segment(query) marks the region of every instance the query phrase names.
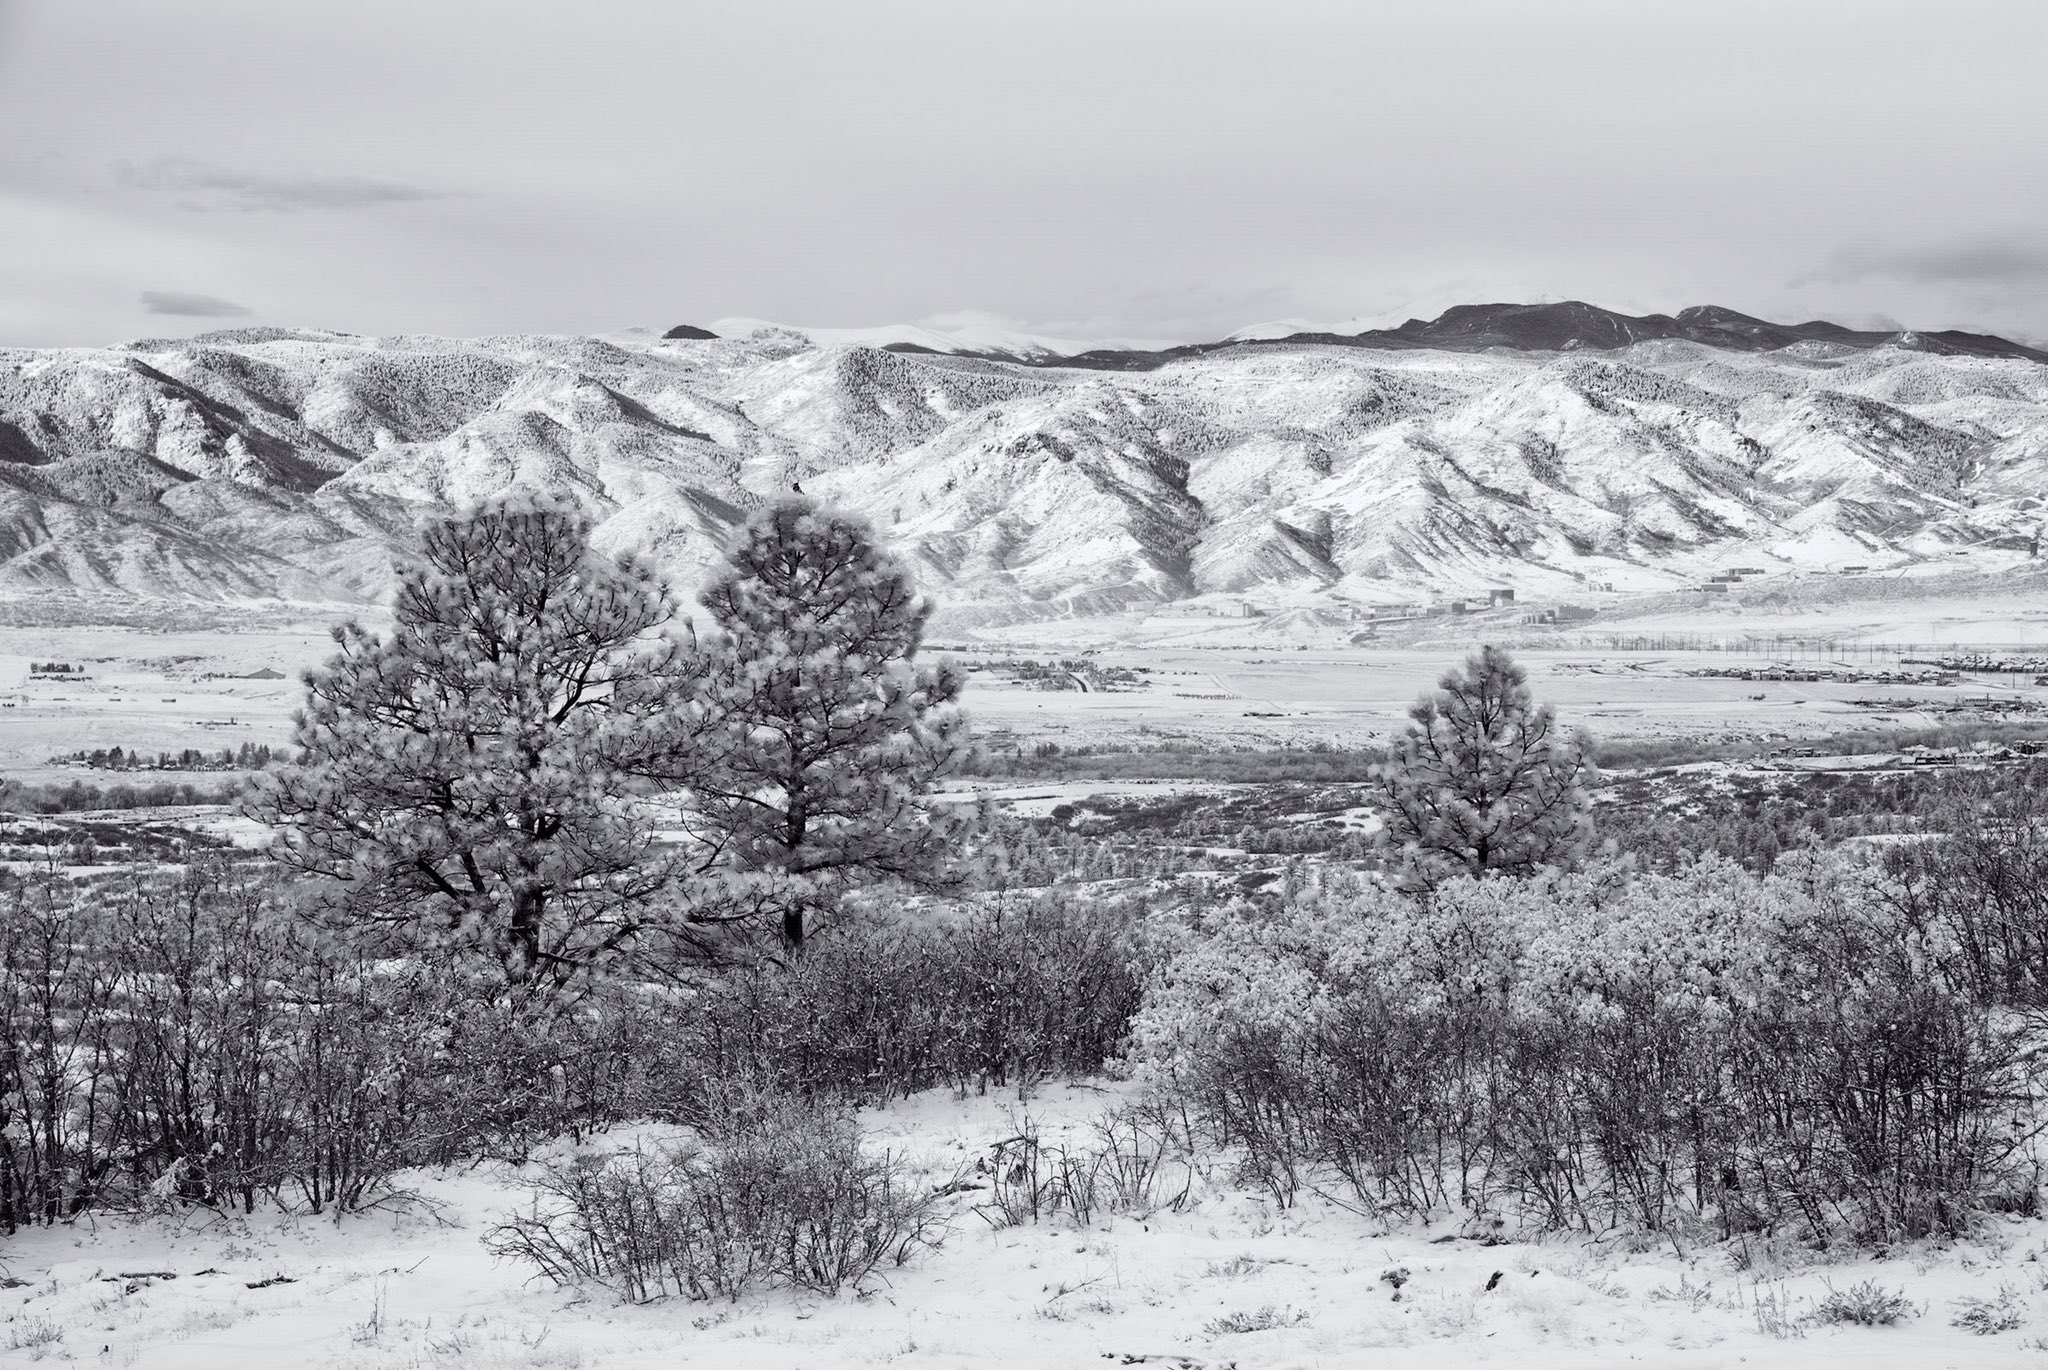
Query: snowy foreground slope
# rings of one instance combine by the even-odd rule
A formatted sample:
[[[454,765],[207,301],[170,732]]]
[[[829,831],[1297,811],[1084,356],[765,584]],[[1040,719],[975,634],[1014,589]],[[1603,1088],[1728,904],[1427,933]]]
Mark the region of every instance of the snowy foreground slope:
[[[963,1194],[947,1240],[865,1297],[752,1296],[739,1302],[622,1306],[601,1290],[561,1291],[487,1255],[480,1239],[494,1218],[520,1201],[508,1169],[409,1175],[419,1201],[401,1211],[344,1220],[180,1217],[133,1223],[115,1218],[20,1234],[0,1246],[0,1365],[73,1363],[192,1370],[250,1367],[487,1367],[491,1370],[713,1366],[738,1370],[819,1370],[888,1364],[1045,1370],[1105,1364],[1199,1367],[1407,1367],[1776,1366],[1961,1367],[2039,1364],[2048,1327],[2048,1222],[2008,1220],[1967,1246],[1901,1248],[1840,1263],[1794,1248],[1631,1249],[1589,1237],[1486,1244],[1445,1230],[1393,1230],[1311,1200],[1282,1213],[1217,1174],[1197,1179],[1185,1211],[997,1229],[969,1210],[975,1194]],[[1106,1106],[1115,1089],[1058,1086],[1021,1106],[1013,1096],[962,1101],[934,1093],[865,1117],[872,1141],[910,1156],[936,1183],[958,1175],[1029,1113],[1051,1138]],[[1916,1313],[1894,1327],[1827,1326],[1810,1317],[1819,1301],[1869,1279],[1907,1297]],[[2003,1290],[2023,1324],[1977,1336],[1949,1324],[1960,1299],[1995,1300]],[[1385,1274],[1406,1271],[1399,1301]]]
[[[767,327],[731,337],[388,337],[249,329],[100,349],[0,350],[0,593],[52,590],[195,599],[358,598],[380,593],[420,514],[522,481],[577,493],[601,517],[604,546],[648,551],[688,588],[747,509],[795,483],[873,516],[952,610],[993,620],[1098,613],[1207,595],[1266,603],[1396,604],[1513,586],[1523,598],[1688,587],[1729,566],[1805,572],[1967,565],[1996,570],[2028,556],[2048,515],[2048,363],[2024,347],[1957,335],[1867,335],[1812,324],[1791,331],[1715,310],[1633,321],[1581,305],[1466,311],[1380,333],[1068,356],[1044,339],[988,350],[904,330],[838,338]]]

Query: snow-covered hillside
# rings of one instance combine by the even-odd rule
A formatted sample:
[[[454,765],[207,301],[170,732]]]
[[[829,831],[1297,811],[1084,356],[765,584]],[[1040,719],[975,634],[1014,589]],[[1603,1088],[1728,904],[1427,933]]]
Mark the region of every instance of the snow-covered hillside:
[[[647,550],[688,589],[748,509],[794,484],[874,517],[955,613],[1052,617],[1215,594],[1297,604],[1324,598],[1386,605],[1515,586],[1525,599],[1595,588],[1682,589],[1730,565],[1813,571],[1971,560],[1989,569],[2027,557],[2048,514],[2048,365],[2022,347],[1958,335],[1863,335],[1818,324],[1786,329],[1711,309],[1635,320],[1577,306],[1453,310],[1438,321],[1337,339],[1270,339],[1158,352],[1086,352],[1047,340],[890,332],[859,341],[766,326],[734,336],[387,338],[257,328],[98,349],[0,351],[0,593],[58,590],[201,599],[373,597],[423,514],[522,482],[573,491],[597,513],[603,546]]]

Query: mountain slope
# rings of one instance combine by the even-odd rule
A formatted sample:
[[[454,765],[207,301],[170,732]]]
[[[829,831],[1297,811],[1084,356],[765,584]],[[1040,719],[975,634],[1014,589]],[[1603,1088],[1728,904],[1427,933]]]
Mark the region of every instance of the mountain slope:
[[[469,340],[250,329],[112,348],[0,351],[0,594],[50,590],[188,598],[364,598],[381,594],[421,515],[522,482],[572,492],[595,513],[602,546],[647,551],[688,590],[748,510],[794,484],[875,517],[954,613],[992,617],[1108,611],[1202,595],[1392,603],[1513,585],[1539,597],[1604,584],[1656,590],[1688,586],[1730,563],[1787,569],[1912,565],[1963,553],[2003,564],[2025,555],[2048,511],[2048,359],[2013,344],[1958,335],[1873,335],[1822,324],[1775,325],[1711,307],[1637,318],[1572,304],[1468,307],[1375,334],[1251,341],[1137,354],[1143,363],[819,341],[787,329],[584,338],[513,335]]]

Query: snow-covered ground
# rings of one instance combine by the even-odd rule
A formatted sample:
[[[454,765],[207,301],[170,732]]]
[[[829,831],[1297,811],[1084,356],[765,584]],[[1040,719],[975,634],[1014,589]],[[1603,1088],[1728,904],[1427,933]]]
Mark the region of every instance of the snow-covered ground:
[[[1976,1241],[1840,1257],[1754,1242],[1687,1249],[1578,1236],[1486,1244],[1449,1230],[1393,1229],[1312,1199],[1286,1211],[1232,1184],[1223,1166],[1197,1178],[1186,1209],[998,1229],[972,1211],[975,1192],[959,1194],[945,1241],[862,1296],[749,1295],[736,1303],[621,1304],[599,1288],[561,1290],[489,1255],[481,1240],[495,1219],[521,1202],[513,1169],[485,1166],[405,1177],[417,1200],[391,1211],[347,1218],[224,1217],[195,1212],[144,1219],[98,1217],[0,1240],[0,1364],[128,1365],[153,1370],[477,1367],[492,1370],[662,1370],[679,1365],[758,1370],[821,1370],[878,1365],[1064,1370],[1093,1364],[1261,1368],[1514,1366],[1518,1370],[1589,1367],[1964,1367],[2039,1364],[2048,1354],[2048,1222],[1998,1219]],[[935,1184],[956,1176],[1029,1114],[1051,1139],[1111,1105],[1125,1088],[1082,1084],[962,1100],[936,1092],[864,1116],[872,1143],[907,1155]],[[1915,1313],[1896,1327],[1827,1326],[1810,1318],[1819,1300],[1869,1279],[1906,1297]],[[1982,1337],[1949,1325],[1959,1298],[1996,1299],[2006,1290],[2024,1325]],[[1397,1301],[1387,1272],[1406,1271]]]
[[[1144,688],[1118,691],[1040,691],[987,669],[972,672],[963,702],[979,734],[1074,745],[1355,746],[1381,740],[1405,726],[1408,706],[1480,641],[1516,641],[1512,622],[1475,622],[1432,643],[1352,646],[1327,631],[1312,641],[1260,639],[1256,621],[1189,619],[1173,625],[1133,618],[1019,626],[954,655],[966,667],[1018,656],[1054,661],[1088,650],[1102,667],[1142,668]],[[291,714],[303,701],[297,673],[329,657],[334,646],[322,627],[311,625],[236,632],[150,633],[115,627],[0,629],[0,775],[32,782],[208,778],[50,767],[51,757],[115,746],[146,753],[288,743]],[[1861,727],[1926,727],[1946,716],[1928,709],[1952,700],[1993,698],[2048,703],[2048,692],[2026,676],[1986,676],[1947,688],[1818,682],[1755,683],[1686,673],[1784,661],[1811,669],[1834,662],[1864,670],[1897,666],[1897,653],[1867,651],[1860,642],[1920,641],[1930,653],[1999,643],[2026,652],[2048,651],[2048,620],[2039,609],[1996,606],[1982,619],[1923,605],[1923,621],[1853,628],[1839,615],[1840,651],[1787,647],[1785,654],[1673,650],[1622,651],[1596,645],[1611,636],[1712,633],[1714,624],[1674,617],[1599,629],[1586,647],[1562,638],[1514,646],[1540,699],[1555,706],[1562,720],[1608,739],[1681,734],[1710,740],[1804,738]],[[1819,624],[1734,623],[1723,630],[1818,636]],[[80,665],[81,678],[29,677],[28,665],[49,659]],[[1897,700],[1897,709],[1872,708],[1858,701]]]

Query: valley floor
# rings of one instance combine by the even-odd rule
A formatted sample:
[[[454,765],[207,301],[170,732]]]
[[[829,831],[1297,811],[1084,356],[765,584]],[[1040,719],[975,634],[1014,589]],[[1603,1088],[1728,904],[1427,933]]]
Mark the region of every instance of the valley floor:
[[[520,1205],[515,1172],[503,1166],[408,1176],[418,1201],[396,1211],[345,1219],[100,1219],[0,1240],[0,1364],[107,1364],[159,1370],[238,1370],[242,1367],[477,1367],[481,1370],[629,1370],[686,1365],[752,1370],[820,1370],[873,1365],[1022,1368],[1125,1364],[1177,1367],[1600,1367],[1964,1367],[2038,1364],[2048,1357],[2048,1221],[1999,1220],[1975,1241],[1835,1260],[1810,1253],[1722,1244],[1680,1254],[1579,1237],[1485,1245],[1418,1229],[1392,1230],[1313,1200],[1281,1213],[1219,1172],[1199,1180],[1184,1212],[997,1229],[972,1210],[975,1193],[961,1194],[947,1240],[862,1298],[759,1294],[735,1303],[622,1306],[602,1290],[562,1291],[488,1255],[480,1239],[496,1217]],[[865,1116],[871,1141],[908,1156],[938,1183],[958,1175],[1030,1114],[1049,1139],[1113,1104],[1121,1087],[1053,1086],[1020,1105],[1014,1093],[962,1101],[936,1092]],[[1894,1327],[1822,1326],[1808,1319],[1817,1301],[1868,1279],[1906,1295],[1919,1314]],[[2025,1323],[1981,1337],[1949,1325],[1956,1299],[1994,1299],[2005,1290]],[[1399,1301],[1384,1273],[1407,1271]]]

